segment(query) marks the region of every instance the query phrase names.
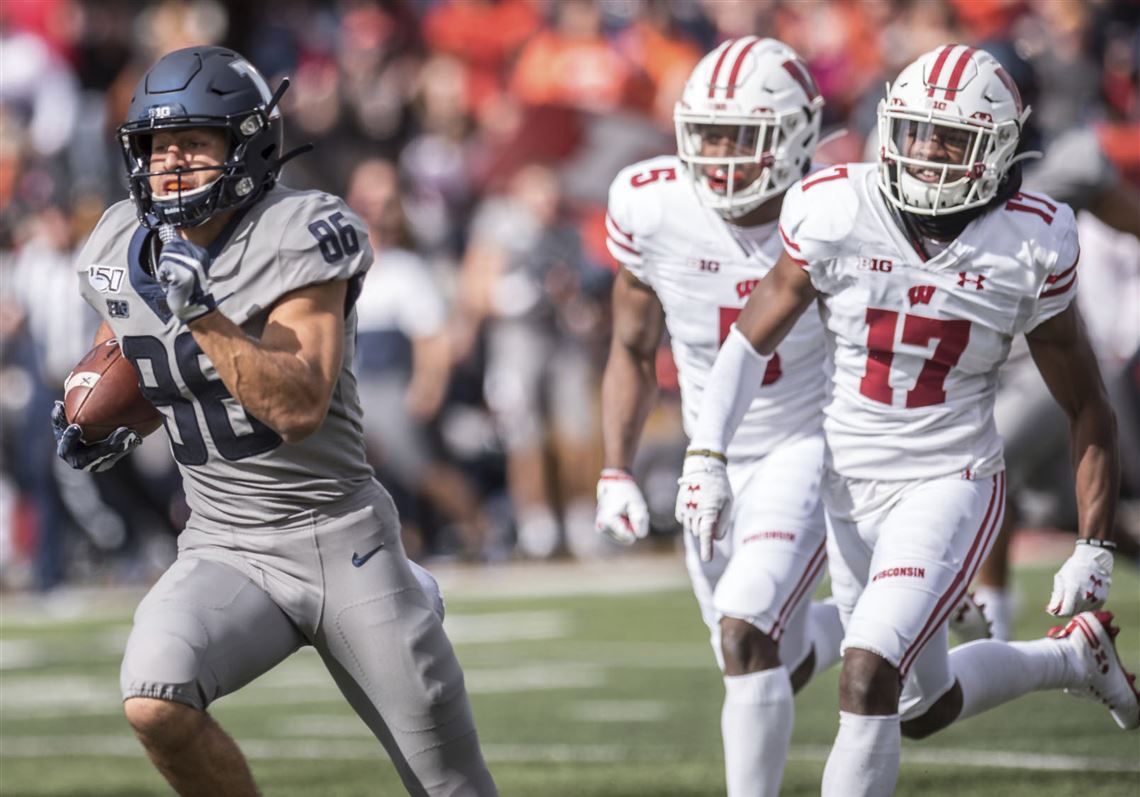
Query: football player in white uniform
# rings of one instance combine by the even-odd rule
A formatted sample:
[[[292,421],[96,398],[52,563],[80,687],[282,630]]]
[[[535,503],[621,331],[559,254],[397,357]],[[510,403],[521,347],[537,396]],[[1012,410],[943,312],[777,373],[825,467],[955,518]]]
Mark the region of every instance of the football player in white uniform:
[[[607,220],[608,248],[622,266],[613,293],[614,335],[603,382],[604,469],[598,484],[597,529],[620,543],[630,544],[649,533],[645,500],[630,473],[637,442],[656,389],[655,354],[665,325],[669,331],[680,378],[686,431],[691,432],[702,392],[720,345],[758,279],[770,270],[783,250],[776,227],[784,191],[807,172],[818,140],[822,99],[802,60],[783,43],[753,36],[726,42],[696,65],[675,111],[679,155],[649,159],[624,169],[611,185]],[[805,316],[792,330],[757,382],[760,389],[728,454],[727,477],[739,497],[730,533],[714,541],[713,528],[701,539],[685,534],[687,568],[726,684],[722,723],[729,795],[777,795],[793,723],[792,693],[817,671],[836,662],[842,630],[835,605],[809,601],[825,565],[825,527],[819,495],[823,456],[822,409],[825,387],[823,333],[818,317]]]
[[[703,397],[692,448],[723,452],[775,350],[802,312],[818,298],[826,330],[832,378],[823,422],[827,447],[822,492],[829,516],[828,552],[833,588],[845,625],[839,732],[824,772],[824,797],[891,794],[897,779],[901,732],[915,739],[1031,691],[1060,688],[1104,703],[1122,729],[1140,726],[1138,697],[1115,651],[1111,613],[1096,610],[1107,600],[1113,561],[1111,531],[1118,477],[1115,422],[1075,304],[1078,246],[1073,214],[1067,206],[1019,190],[1018,135],[1027,113],[1013,83],[990,54],[970,47],[948,45],[925,54],[904,70],[879,108],[881,151],[878,164],[848,164],[811,175],[787,191],[779,225],[786,253],[754,292],[716,361]],[[997,371],[1015,335],[1024,334],[1043,377],[1070,419],[1080,521],[1078,545],[1055,578],[1049,613],[1076,616],[1046,639],[1017,643],[982,640],[947,651],[946,618],[980,566],[1002,521],[1004,492],[1002,445],[992,423]],[[702,523],[720,511],[731,486],[714,459],[697,452],[681,487],[695,497],[685,522]]]

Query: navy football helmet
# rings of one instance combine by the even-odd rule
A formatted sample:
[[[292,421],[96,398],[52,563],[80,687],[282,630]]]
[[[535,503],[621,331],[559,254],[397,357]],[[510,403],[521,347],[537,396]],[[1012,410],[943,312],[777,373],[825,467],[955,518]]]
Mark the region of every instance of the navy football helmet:
[[[190,47],[167,54],[144,75],[133,95],[125,123],[117,131],[127,167],[130,193],[141,222],[152,230],[164,225],[193,228],[219,213],[251,205],[276,183],[283,162],[309,148],[305,147],[283,156],[282,118],[277,105],[289,82],[285,80],[274,94],[261,74],[241,56],[225,47]],[[155,131],[196,127],[216,128],[224,132],[228,139],[226,157],[219,177],[203,187],[156,198],[149,183],[152,176],[204,170],[217,167],[181,167],[172,172],[150,170],[151,140]]]

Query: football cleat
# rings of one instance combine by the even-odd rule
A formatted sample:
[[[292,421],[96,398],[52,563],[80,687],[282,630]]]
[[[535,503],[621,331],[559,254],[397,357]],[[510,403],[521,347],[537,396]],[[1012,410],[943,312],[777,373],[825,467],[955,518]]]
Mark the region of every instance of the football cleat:
[[[983,605],[976,601],[974,593],[970,592],[965,594],[958,605],[948,618],[949,628],[960,642],[964,643],[982,639],[988,639],[993,636],[991,624],[983,610]]]
[[[1076,614],[1065,627],[1057,626],[1049,631],[1048,636],[1054,639],[1068,639],[1077,651],[1086,669],[1085,685],[1078,687],[1065,688],[1066,693],[1100,702],[1107,706],[1117,725],[1126,730],[1140,727],[1140,695],[1135,688],[1135,675],[1128,673],[1121,663],[1114,641],[1120,629],[1112,625],[1113,615],[1109,612],[1097,611]]]

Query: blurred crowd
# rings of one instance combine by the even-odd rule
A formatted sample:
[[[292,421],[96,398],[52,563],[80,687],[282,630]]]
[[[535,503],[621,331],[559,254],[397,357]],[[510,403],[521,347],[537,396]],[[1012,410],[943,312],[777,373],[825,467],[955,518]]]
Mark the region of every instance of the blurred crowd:
[[[1036,168],[1042,188],[1085,211],[1082,290],[1096,299],[1090,323],[1109,368],[1134,390],[1140,326],[1140,219],[1133,215],[1140,176],[1140,4],[1091,0],[411,0],[3,0],[0,11],[0,587],[49,589],[62,582],[146,580],[168,562],[186,511],[163,435],[152,435],[126,465],[96,476],[70,471],[55,458],[47,415],[72,365],[86,352],[98,319],[79,297],[72,258],[106,206],[127,196],[116,136],[137,79],[161,54],[186,45],[216,43],[239,50],[275,84],[287,76],[292,84],[283,101],[288,148],[313,141],[316,150],[288,164],[285,183],[343,195],[368,226],[377,259],[359,302],[359,374],[369,450],[381,479],[398,499],[410,554],[492,561],[510,556],[599,555],[607,552],[593,529],[593,487],[600,465],[598,385],[608,342],[612,263],[605,251],[603,219],[608,182],[628,162],[673,150],[672,107],[689,72],[703,53],[727,38],[759,33],[785,40],[807,60],[826,99],[824,161],[862,160],[874,151],[875,108],[886,82],[917,55],[947,41],[981,44],[1003,61],[1034,107],[1032,137],[1049,157]],[[657,368],[665,398],[649,425],[638,468],[660,537],[669,535],[680,429],[666,341]]]

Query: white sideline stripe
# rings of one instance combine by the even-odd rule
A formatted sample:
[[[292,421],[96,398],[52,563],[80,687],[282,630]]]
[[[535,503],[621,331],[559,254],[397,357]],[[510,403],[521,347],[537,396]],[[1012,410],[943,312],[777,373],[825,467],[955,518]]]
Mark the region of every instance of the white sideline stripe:
[[[544,611],[511,611],[480,614],[448,614],[445,619],[444,626],[452,645],[532,640],[545,640],[569,637],[573,628],[572,612],[559,610]]]
[[[666,718],[670,710],[665,702],[654,700],[590,700],[572,703],[565,708],[564,715],[573,720],[592,723],[614,723],[655,722]]]
[[[903,766],[918,764],[961,767],[1025,770],[1082,771],[1140,773],[1140,763],[1126,759],[984,750],[948,749],[908,750],[903,751]],[[676,751],[649,747],[625,747],[614,745],[521,744],[485,744],[482,749],[488,761],[507,763],[593,763],[677,760]],[[128,736],[82,735],[56,736],[0,736],[0,758],[43,758],[77,756],[116,757],[140,757],[144,754],[137,741]],[[248,758],[259,759],[375,760],[385,757],[378,743],[371,740],[351,741],[245,739],[239,745]],[[830,748],[823,746],[792,746],[788,759],[817,763],[826,760]]]

